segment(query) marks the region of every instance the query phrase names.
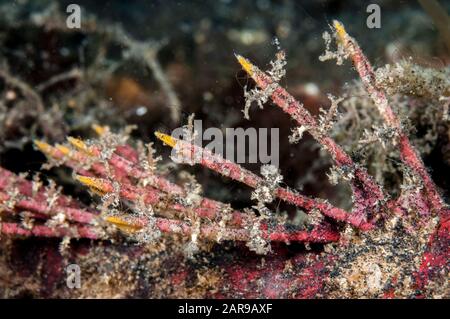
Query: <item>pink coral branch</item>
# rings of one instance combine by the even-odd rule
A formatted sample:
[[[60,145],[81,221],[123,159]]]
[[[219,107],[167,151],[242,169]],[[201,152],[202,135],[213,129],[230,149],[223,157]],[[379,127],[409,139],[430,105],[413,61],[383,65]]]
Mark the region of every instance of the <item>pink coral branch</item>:
[[[10,202],[16,209],[24,210],[36,213],[41,216],[46,216],[49,218],[59,213],[63,212],[68,220],[85,224],[96,223],[98,220],[97,215],[79,208],[79,204],[72,199],[64,195],[58,194],[53,205],[50,207],[47,203],[49,199],[44,189],[38,189],[33,195],[32,182],[17,176],[6,170],[0,167],[0,203]],[[13,198],[12,195],[7,192],[7,190],[12,191],[12,187],[16,187],[18,192],[17,198]]]
[[[38,217],[46,219],[50,218],[62,212],[67,220],[84,224],[94,224],[98,222],[98,216],[92,213],[81,209],[68,207],[57,206],[50,208],[46,205],[41,203],[36,202],[34,199],[21,199],[14,203],[14,208],[21,210],[28,211],[38,214]],[[11,199],[8,195],[0,192],[0,202],[5,201]]]
[[[152,173],[146,172],[136,164],[131,163],[130,161],[115,154],[113,154],[108,162],[115,168],[115,179],[119,181],[121,186],[120,195],[124,198],[130,200],[137,200],[139,195],[144,195],[143,197],[146,203],[152,205],[161,204],[171,196],[175,195],[181,197],[185,196],[185,192],[183,188],[169,181],[165,178]],[[104,177],[109,175],[105,166],[99,162],[92,163],[90,170],[80,168],[80,163],[85,163],[89,161],[88,153],[92,156],[99,156],[99,149],[93,146],[88,149],[81,140],[72,139],[72,144],[77,144],[79,149],[84,149],[85,153],[59,145],[55,147],[39,141],[35,142],[38,148],[51,158],[60,161],[64,160],[67,165],[83,176],[85,181],[90,181],[85,177],[90,177],[99,176]],[[194,208],[194,212],[198,214],[199,217],[213,219],[221,216],[217,213],[226,208],[225,204],[205,197],[201,197],[199,207]],[[131,185],[128,176],[136,179],[149,178],[154,182],[155,187],[148,186],[144,188]],[[110,193],[114,191],[112,183],[105,179],[97,179],[97,186],[102,188],[101,192]],[[241,226],[243,216],[241,212],[236,211],[232,211],[230,223],[236,225]],[[187,208],[179,204],[172,204],[165,208],[186,212]],[[158,189],[164,191],[164,194],[158,191]],[[131,152],[128,148],[127,152]]]
[[[261,223],[259,227],[261,231],[261,238],[267,240],[275,242],[308,242],[321,243],[334,242],[339,240],[339,234],[331,229],[327,226],[316,226],[313,230],[309,231],[295,229],[288,230],[283,226],[279,225],[269,231],[267,224]],[[222,240],[245,241],[249,241],[252,237],[249,230],[242,228],[237,229],[225,227],[221,227],[215,223],[204,224],[199,227],[199,234],[202,238],[210,240]],[[187,236],[192,235],[195,230],[189,223],[183,221],[157,217],[154,221],[155,226],[161,231],[166,233],[181,234]],[[121,227],[138,229],[144,228],[149,224],[147,219],[126,218],[126,220],[116,217],[110,217],[109,221]]]
[[[22,227],[19,223],[9,222],[0,222],[1,234],[14,236],[63,237],[97,239],[105,238],[104,225],[103,220],[98,212],[90,212],[84,209],[67,206],[59,206],[49,207],[46,201],[38,202],[32,197],[20,192],[32,187],[31,182],[15,175],[4,169],[0,169],[0,203],[13,203],[11,209],[2,209],[1,211],[14,217],[17,213],[23,211],[30,212],[32,218],[46,220],[58,213],[63,213],[66,219],[75,223],[64,227],[60,226],[33,225],[28,228]],[[292,241],[323,242],[337,241],[340,235],[328,226],[318,226],[309,231],[299,230],[295,228],[288,228],[283,225],[276,226],[269,231],[267,223],[260,224],[262,238],[273,241],[279,241],[288,242]],[[244,227],[234,228],[225,227],[215,223],[201,224],[200,234],[204,239],[217,240],[219,237],[224,240],[246,241],[250,240],[250,231]],[[164,233],[191,235],[194,231],[192,226],[183,221],[159,217],[154,218],[156,228]],[[145,227],[148,223],[148,219],[127,218],[131,221],[118,223],[118,219],[114,217],[107,217],[106,220],[128,230],[137,231]],[[107,180],[90,178],[90,186],[95,188],[99,191],[113,191],[113,187]],[[157,190],[153,189],[154,193],[148,196],[148,189],[143,190],[149,204],[157,204],[163,200]],[[129,185],[121,191],[121,195],[130,201],[137,200],[136,190]],[[17,200],[5,191],[5,185],[20,186]],[[234,226],[242,226],[244,216],[240,214],[234,217]],[[65,204],[74,206],[73,202],[65,198]],[[172,208],[182,210],[183,206],[175,204]],[[82,181],[88,177],[80,177]],[[40,194],[42,199],[44,195]]]
[[[90,226],[73,226],[66,228],[60,227],[54,228],[46,226],[40,225],[35,225],[30,229],[26,229],[22,227],[16,223],[10,223],[0,222],[0,233],[7,235],[11,235],[27,237],[35,236],[40,237],[58,237],[60,238],[65,237],[76,238],[99,239],[102,237],[98,229]]]
[[[172,203],[172,198],[167,194],[162,192],[155,188],[148,186],[144,187],[136,186],[126,183],[121,183],[117,194],[123,199],[133,202],[137,202],[142,199],[145,204],[153,206],[159,210],[157,211],[161,214],[168,210],[176,211],[187,215],[191,210],[196,216],[212,220],[216,220],[221,217],[220,208],[214,205],[210,205],[208,200],[205,204],[203,198],[197,207],[187,207],[179,203]],[[103,178],[95,178],[83,176],[78,176],[77,179],[85,185],[99,193],[114,193],[115,191],[114,186],[111,181]],[[227,224],[240,227],[242,225],[243,221],[247,216],[243,213],[235,210],[230,212],[230,219]]]
[[[14,222],[0,222],[2,234],[19,236],[60,237],[99,239],[104,238],[104,219],[100,217],[98,212],[90,211],[79,207],[71,199],[57,193],[54,202],[59,204],[50,206],[47,202],[48,198],[43,190],[37,189],[33,190],[33,183],[4,169],[0,168],[0,203],[7,203],[10,208],[2,209],[3,213],[7,213],[13,217],[19,212],[29,212],[32,218],[47,220],[61,212],[66,220],[77,223],[65,227],[59,226],[34,225],[29,228],[25,228]],[[314,227],[310,232],[293,228],[288,228],[284,225],[275,226],[269,232],[267,223],[260,223],[262,238],[274,241],[295,241],[324,242],[337,241],[339,237],[338,233],[327,226]],[[234,213],[231,220],[231,224],[238,228],[225,227],[215,223],[202,224],[200,228],[200,235],[207,239],[226,239],[240,241],[250,241],[250,231],[243,226],[244,215],[240,213]],[[151,187],[141,188],[128,184],[124,184],[119,192],[123,198],[132,201],[138,201],[141,193],[144,197],[146,204],[159,205],[167,200],[167,195]],[[159,217],[154,218],[156,228],[163,232],[170,233],[192,234],[194,230],[187,222]],[[79,176],[79,179],[98,192],[114,192],[114,186],[106,179]],[[136,231],[148,224],[148,219],[136,220],[135,218],[133,222],[122,223],[122,227]],[[195,212],[200,216],[207,217],[216,217],[218,212],[212,213],[212,210],[199,209]],[[187,212],[187,208],[179,204],[169,204],[166,208]],[[7,187],[11,191],[14,186],[18,193],[13,195],[8,192]],[[37,202],[33,196],[38,196],[41,201]],[[105,221],[112,221],[108,216]]]
[[[256,188],[263,183],[263,179],[255,174],[245,169],[239,165],[223,158],[217,154],[213,154],[208,150],[184,141],[176,139],[165,134],[157,132],[156,135],[169,146],[174,147],[178,155],[185,159],[199,159],[200,164],[224,176],[243,183],[252,188]],[[363,230],[368,230],[374,226],[370,223],[366,222],[359,216],[355,214],[351,214],[339,208],[333,206],[327,202],[314,199],[308,197],[297,193],[289,189],[281,187],[277,187],[275,191],[275,196],[287,202],[307,210],[317,209],[323,214],[336,220],[346,222],[354,226]]]
[[[179,204],[164,204],[167,200],[166,196],[154,189],[146,187],[145,189],[136,187],[131,185],[122,185],[119,194],[122,198],[133,202],[137,202],[142,198],[145,204],[155,206],[160,214],[166,210],[175,210],[183,213],[188,214],[189,208]],[[339,236],[334,230],[328,229],[324,226],[319,228],[315,228],[311,231],[290,232],[285,226],[277,226],[273,234],[274,241],[283,241],[296,240],[301,241],[324,242],[330,240],[334,241]],[[99,178],[93,178],[78,176],[78,180],[89,187],[93,189],[97,192],[106,193],[114,192],[114,186],[107,180]],[[235,230],[235,240],[241,240],[242,236],[238,234],[244,233],[244,222],[249,216],[239,212],[234,212],[228,224],[237,228],[234,229],[227,226],[226,231],[232,234]],[[218,212],[193,207],[192,210],[196,216],[206,218],[217,218]],[[219,231],[219,226],[213,223],[205,228],[205,232],[209,234],[213,229]],[[267,233],[266,238],[272,238],[272,232],[268,232],[266,223],[261,223],[261,229]],[[137,222],[145,224],[147,220]],[[166,220],[163,217],[156,220]],[[208,234],[206,237],[210,238]]]
[[[380,201],[384,199],[384,195],[382,190],[364,168],[360,167],[354,163],[350,157],[335,141],[320,130],[317,120],[311,115],[307,109],[283,88],[278,85],[270,76],[263,72],[249,61],[241,56],[235,55],[243,68],[252,78],[261,90],[270,90],[270,96],[274,104],[281,108],[285,112],[291,116],[298,124],[308,129],[309,133],[329,152],[337,166],[343,170],[352,172],[354,176],[350,182],[355,199],[353,211],[354,216],[348,218],[353,219],[352,224],[356,226],[360,222],[367,221],[367,215],[374,210]]]
[[[31,181],[25,179],[1,167],[0,168],[0,191],[6,192],[7,190],[11,191],[13,188],[17,188],[20,194],[24,196],[33,197],[37,201],[45,201],[48,199],[44,187],[40,187],[33,191],[33,186]],[[55,204],[56,205],[71,207],[76,208],[81,206],[77,201],[70,197],[65,195],[61,195],[57,197]]]
[[[334,27],[339,40],[347,54],[349,54],[367,92],[374,102],[385,122],[390,128],[394,129],[397,135],[397,140],[402,161],[414,172],[421,178],[426,193],[430,204],[433,209],[442,210],[445,204],[429,174],[419,154],[412,145],[408,137],[405,133],[398,118],[389,103],[385,92],[376,86],[376,78],[372,67],[369,61],[362,51],[357,43],[345,30],[343,25],[339,21],[334,21]]]
[[[103,177],[109,175],[104,164],[97,162],[92,163],[90,171],[85,169],[80,168],[80,163],[85,163],[89,161],[91,157],[96,157],[99,161],[100,150],[94,146],[87,147],[82,141],[71,138],[72,144],[78,145],[78,149],[84,149],[84,153],[61,145],[54,147],[42,142],[37,141],[36,144],[41,151],[51,158],[60,161],[64,161],[65,164],[73,169],[78,173],[84,176],[96,176]],[[183,188],[178,185],[171,182],[166,178],[155,173],[146,171],[137,164],[130,161],[116,154],[112,154],[109,160],[109,164],[114,168],[114,178],[124,184],[131,186],[128,176],[138,180],[145,178],[149,180],[151,185],[155,188],[160,190],[171,196],[185,197],[186,194]],[[217,217],[216,213],[226,208],[226,204],[206,197],[201,197],[199,206],[196,210],[199,212],[201,217],[212,219]],[[231,223],[239,225],[242,219],[241,213],[233,210]],[[121,150],[125,150],[128,154],[132,153],[132,148],[123,146]],[[136,189],[134,194],[139,194],[145,192],[143,189]],[[150,194],[155,194],[155,189],[147,187]]]
[[[273,231],[261,230],[261,238],[274,242],[307,242],[324,243],[338,241],[339,239],[339,234],[328,230],[318,228],[311,231],[296,231],[288,232],[284,229],[280,229]],[[200,227],[200,235],[205,238],[211,240],[217,240],[218,233],[223,240],[248,241],[252,238],[249,230],[243,229],[232,229],[228,228],[224,229],[214,225],[206,225]],[[192,235],[192,227],[186,223],[179,221],[158,219],[157,224],[158,228],[163,231],[178,233],[181,233],[185,235]]]

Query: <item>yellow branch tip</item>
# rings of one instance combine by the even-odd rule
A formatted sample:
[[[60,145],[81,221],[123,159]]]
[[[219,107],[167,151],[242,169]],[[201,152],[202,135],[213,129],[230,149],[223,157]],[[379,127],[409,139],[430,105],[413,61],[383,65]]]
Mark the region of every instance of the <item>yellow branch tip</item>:
[[[173,148],[176,145],[177,141],[176,139],[171,136],[157,131],[156,133],[155,131],[155,136],[159,139],[165,144]]]
[[[96,124],[92,124],[92,128],[96,133],[97,135],[101,136],[108,131],[109,131],[109,127],[107,126],[103,126]]]
[[[102,179],[89,177],[80,175],[76,175],[75,178],[84,185],[87,186],[93,191],[97,193],[102,195],[103,194],[110,192],[110,188],[106,185]]]
[[[68,155],[70,153],[70,149],[67,147],[63,145],[58,144],[55,146],[57,150],[58,150],[64,155]]]
[[[235,54],[235,56],[242,67],[250,76],[252,76],[254,72],[254,67],[252,63],[247,59],[238,54]]]
[[[53,148],[52,146],[47,143],[40,140],[34,140],[34,143],[38,149],[42,152],[47,154],[51,152]]]
[[[106,221],[113,224],[123,231],[130,232],[134,232],[142,228],[140,225],[132,224],[126,221],[119,217],[114,216],[110,216],[105,218]]]
[[[345,40],[344,39],[347,35],[347,33],[343,25],[343,24],[336,20],[334,20],[333,23],[335,29],[338,36],[341,41]]]
[[[80,139],[72,137],[68,136],[70,137],[67,137],[68,142],[77,149],[87,154],[88,155],[93,155],[88,146]]]

